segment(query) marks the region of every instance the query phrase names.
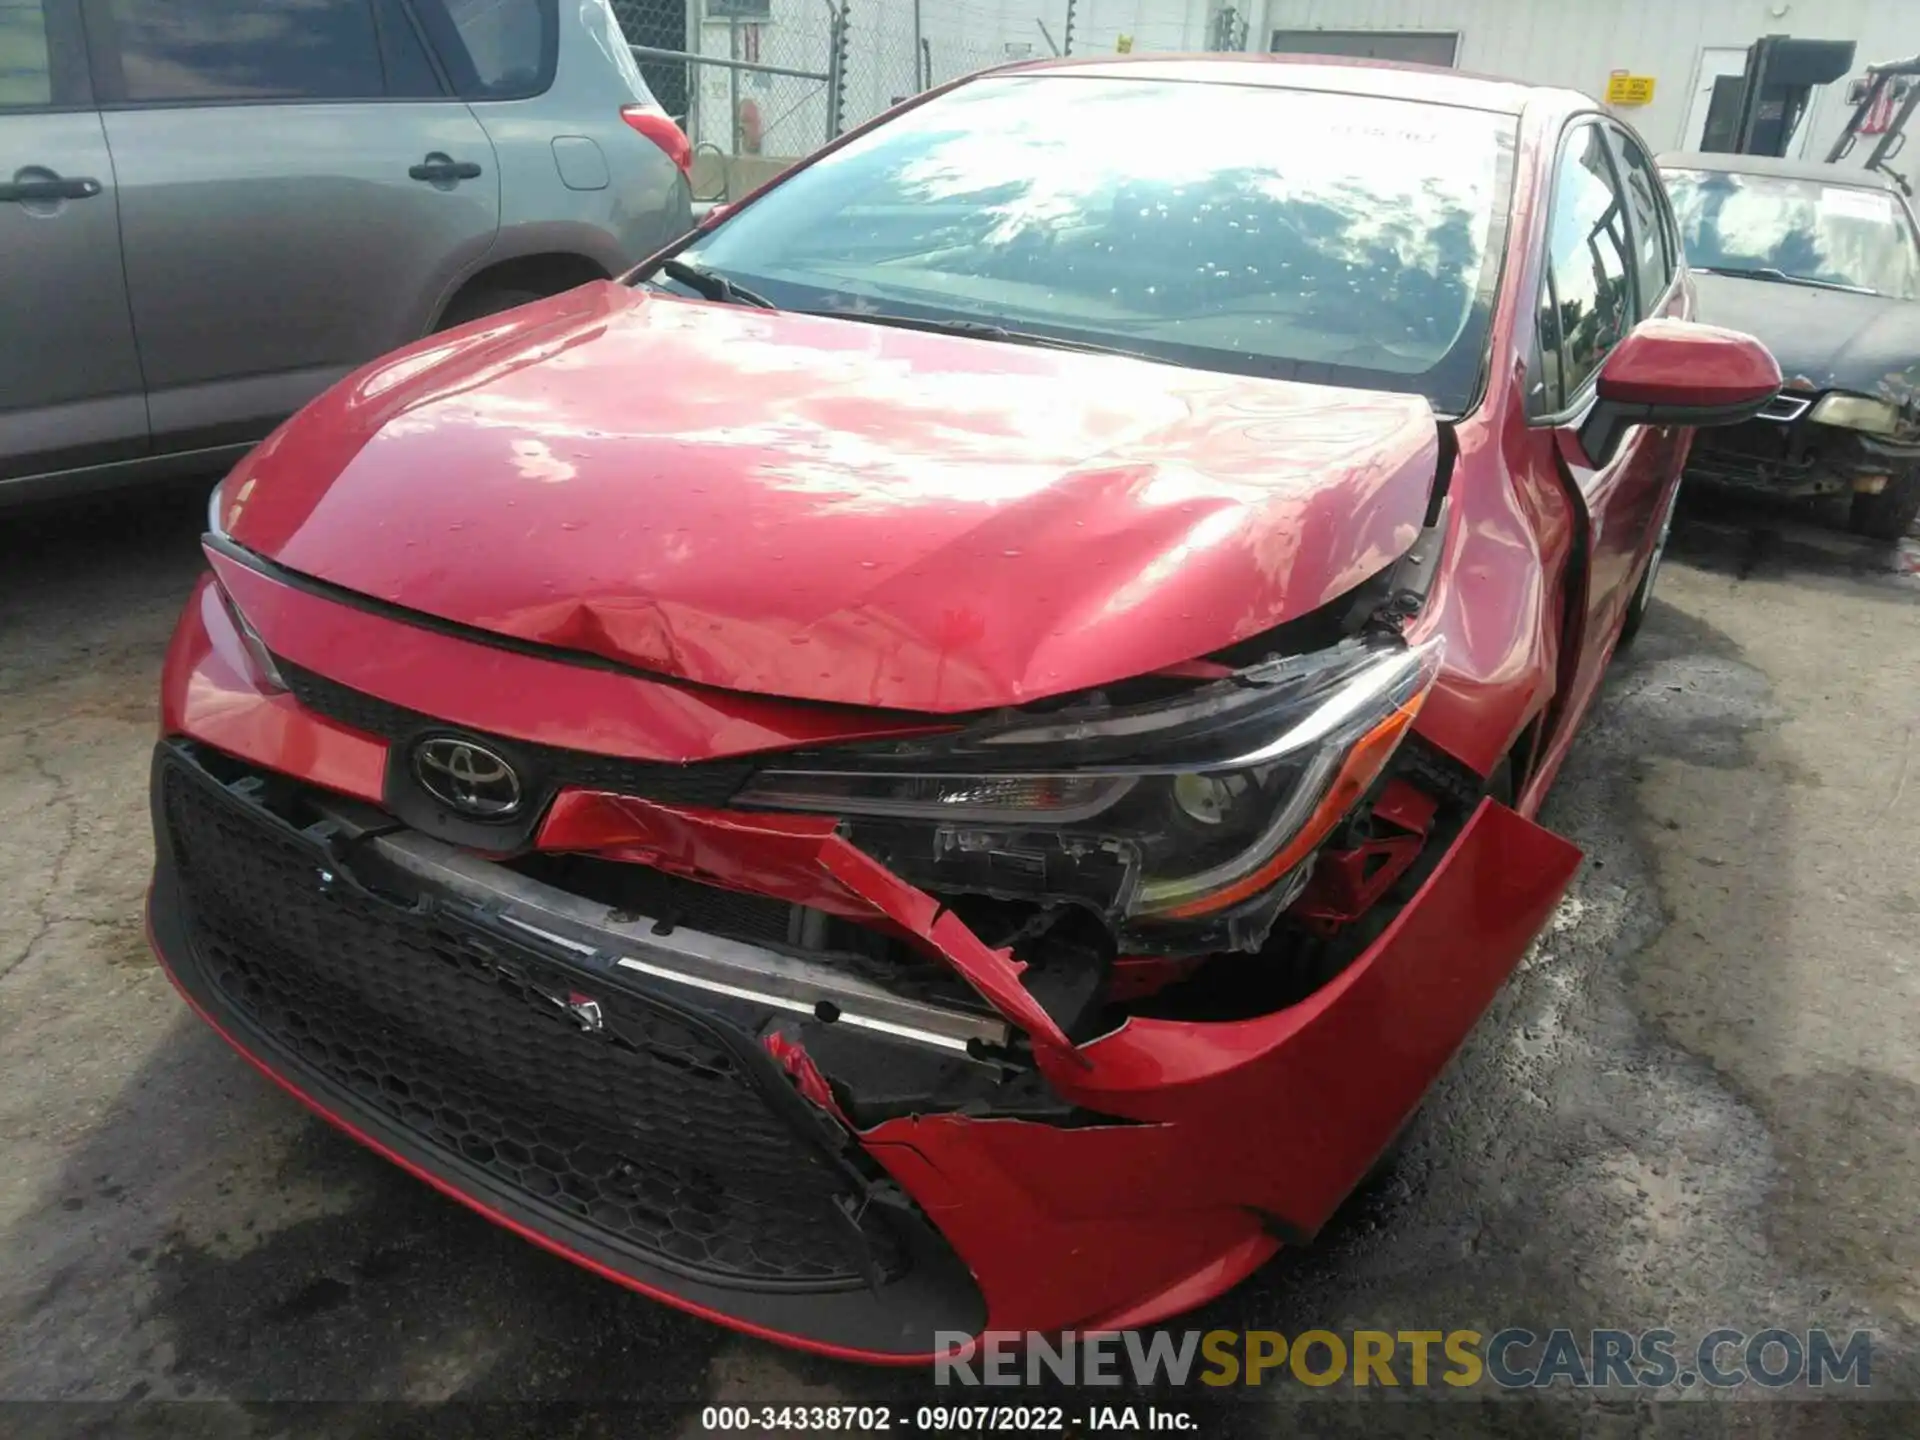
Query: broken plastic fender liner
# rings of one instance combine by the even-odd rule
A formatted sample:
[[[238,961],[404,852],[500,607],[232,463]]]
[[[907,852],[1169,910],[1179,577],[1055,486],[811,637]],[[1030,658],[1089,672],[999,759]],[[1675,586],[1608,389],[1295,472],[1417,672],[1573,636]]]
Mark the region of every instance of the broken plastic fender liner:
[[[645,864],[725,887],[813,907],[919,939],[1039,1047],[1084,1066],[1070,1039],[1019,980],[1024,967],[1008,950],[992,950],[932,896],[911,886],[837,834],[835,817],[676,808],[632,797],[571,790],[557,797],[536,841],[539,849],[579,851]]]

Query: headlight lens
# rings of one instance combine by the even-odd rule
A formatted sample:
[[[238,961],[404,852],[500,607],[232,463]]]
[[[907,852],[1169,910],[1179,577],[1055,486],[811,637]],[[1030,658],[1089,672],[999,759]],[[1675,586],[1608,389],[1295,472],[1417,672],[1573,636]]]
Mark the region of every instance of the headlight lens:
[[[243,481],[229,493],[232,477],[228,476],[216,485],[208,499],[207,531],[219,538],[227,540],[231,528],[254,489],[254,481],[250,478]]]
[[[804,757],[763,773],[733,802],[743,807],[834,812],[848,817],[852,838],[904,878],[925,886],[1042,901],[1076,900],[1097,906],[1117,925],[1204,920],[1261,898],[1275,911],[1304,885],[1312,854],[1385,768],[1438,675],[1440,643],[1411,647],[1396,641],[1351,641],[1316,654],[1269,663],[1168,702],[1024,715],[978,724],[953,735]]]
[[[227,590],[215,579],[214,588],[239,637],[258,678],[266,689],[273,692],[287,692],[288,687],[267,647]],[[231,476],[215,485],[208,501],[207,529],[216,538],[227,539],[229,525],[254,487],[251,479],[243,482],[229,504],[225,494]]]
[[[1880,435],[1893,435],[1900,429],[1901,413],[1899,407],[1888,401],[1862,395],[1835,393],[1822,398],[1813,408],[1810,418],[1817,423]]]
[[[287,692],[289,687],[278,669],[272,654],[226,589],[215,579],[214,588],[236,631],[259,680],[265,689],[272,692]]]

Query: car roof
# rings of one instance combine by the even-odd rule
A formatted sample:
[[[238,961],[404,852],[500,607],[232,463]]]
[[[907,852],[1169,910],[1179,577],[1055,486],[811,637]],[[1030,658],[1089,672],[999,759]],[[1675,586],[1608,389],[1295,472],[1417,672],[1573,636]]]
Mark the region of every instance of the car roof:
[[[1820,181],[1828,184],[1895,191],[1899,188],[1889,176],[1857,166],[1849,167],[1823,162],[1755,155],[1699,152],[1669,152],[1658,157],[1656,164],[1662,169],[1686,169],[1770,176]]]
[[[1082,76],[1178,81],[1322,90],[1442,104],[1515,115],[1535,106],[1566,112],[1598,108],[1594,100],[1576,91],[1540,86],[1434,66],[1360,58],[1316,55],[1223,53],[1190,55],[1158,54],[1040,59],[998,68],[994,73],[1069,73]]]

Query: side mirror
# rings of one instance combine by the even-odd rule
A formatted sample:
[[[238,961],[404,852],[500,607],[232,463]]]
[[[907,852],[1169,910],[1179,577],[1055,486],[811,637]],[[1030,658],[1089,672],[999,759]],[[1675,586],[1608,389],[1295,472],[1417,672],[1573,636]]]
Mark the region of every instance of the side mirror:
[[[1751,419],[1778,394],[1783,380],[1774,356],[1761,342],[1746,334],[1707,325],[1655,317],[1640,323],[1613,351],[1599,372],[1596,401],[1579,428],[1578,440],[1589,461],[1597,467],[1609,462],[1629,427],[1637,425],[1723,426]]]

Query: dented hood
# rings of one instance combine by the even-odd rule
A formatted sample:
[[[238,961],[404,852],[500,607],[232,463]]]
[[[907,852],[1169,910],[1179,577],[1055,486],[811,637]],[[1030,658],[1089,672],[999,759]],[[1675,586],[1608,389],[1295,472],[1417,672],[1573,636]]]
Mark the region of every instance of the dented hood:
[[[227,481],[224,520],[235,541],[293,570],[424,614],[711,685],[801,699],[948,713],[990,707],[1097,685],[1195,657],[1318,607],[1382,568],[1411,546],[1425,511],[1437,456],[1436,429],[1423,399],[1199,372],[1165,365],[666,298],[603,283],[417,344],[357,373],[276,432]]]

